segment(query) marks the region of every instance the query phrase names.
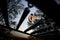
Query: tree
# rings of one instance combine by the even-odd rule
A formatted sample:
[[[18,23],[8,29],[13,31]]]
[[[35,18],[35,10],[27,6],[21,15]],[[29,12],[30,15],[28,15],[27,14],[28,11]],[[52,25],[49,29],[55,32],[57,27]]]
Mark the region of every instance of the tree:
[[[8,3],[8,15],[9,23],[10,27],[16,29],[17,23],[16,25],[16,21],[14,21],[17,17],[18,14],[21,14],[21,12],[24,8],[24,6],[21,2],[21,0],[9,0]]]

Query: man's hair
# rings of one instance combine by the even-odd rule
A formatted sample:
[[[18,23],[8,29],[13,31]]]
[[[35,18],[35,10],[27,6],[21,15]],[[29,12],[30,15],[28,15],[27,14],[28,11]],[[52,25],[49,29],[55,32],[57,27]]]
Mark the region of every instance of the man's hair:
[[[33,15],[32,13],[31,15]]]

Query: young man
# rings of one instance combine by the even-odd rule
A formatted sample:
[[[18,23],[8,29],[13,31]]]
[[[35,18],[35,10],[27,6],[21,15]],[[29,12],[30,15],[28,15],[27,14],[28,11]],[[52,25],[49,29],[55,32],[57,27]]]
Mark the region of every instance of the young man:
[[[34,16],[36,15],[31,14],[28,18],[29,21],[33,23],[37,20],[35,19],[39,19],[39,16]]]

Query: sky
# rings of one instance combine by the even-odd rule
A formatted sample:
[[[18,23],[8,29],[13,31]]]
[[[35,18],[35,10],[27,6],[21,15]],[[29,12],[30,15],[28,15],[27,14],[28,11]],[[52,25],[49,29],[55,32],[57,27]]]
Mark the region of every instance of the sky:
[[[16,29],[16,27],[18,24],[21,17],[23,13],[25,8],[28,7],[28,2],[24,0],[22,0],[17,4],[19,7],[20,3],[24,5],[23,9],[22,10],[20,9],[17,10],[18,13],[15,19],[12,19],[13,22],[16,22],[16,25],[11,25],[11,28]],[[30,11],[28,15],[25,19],[21,25],[18,30],[23,31],[28,28],[27,21],[28,23],[28,16],[32,13],[34,13],[37,9],[35,6],[31,8],[29,8]],[[16,1],[17,1],[18,0],[16,0]],[[13,27],[12,28],[12,26],[13,26]]]
[[[60,0],[54,0],[58,3],[56,4],[60,4]]]
[[[27,23],[28,21],[28,16],[32,13],[34,13],[37,9],[35,6],[29,9],[30,11],[30,12],[23,22],[18,30],[23,31],[27,29],[28,27]],[[24,7],[29,7],[26,5],[29,3],[23,0],[22,1],[22,3],[26,6]],[[35,30],[31,30],[27,32],[30,33]]]

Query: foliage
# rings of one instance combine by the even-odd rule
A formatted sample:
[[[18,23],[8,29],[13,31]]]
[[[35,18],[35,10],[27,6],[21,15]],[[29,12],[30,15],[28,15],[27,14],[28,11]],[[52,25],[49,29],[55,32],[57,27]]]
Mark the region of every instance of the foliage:
[[[16,22],[17,21],[13,21],[17,18],[18,14],[21,14],[21,12],[24,8],[24,6],[21,2],[21,0],[9,0],[8,5],[8,15],[9,19],[8,17],[9,21],[9,25],[12,26],[10,27],[16,29],[16,25],[17,27]]]

